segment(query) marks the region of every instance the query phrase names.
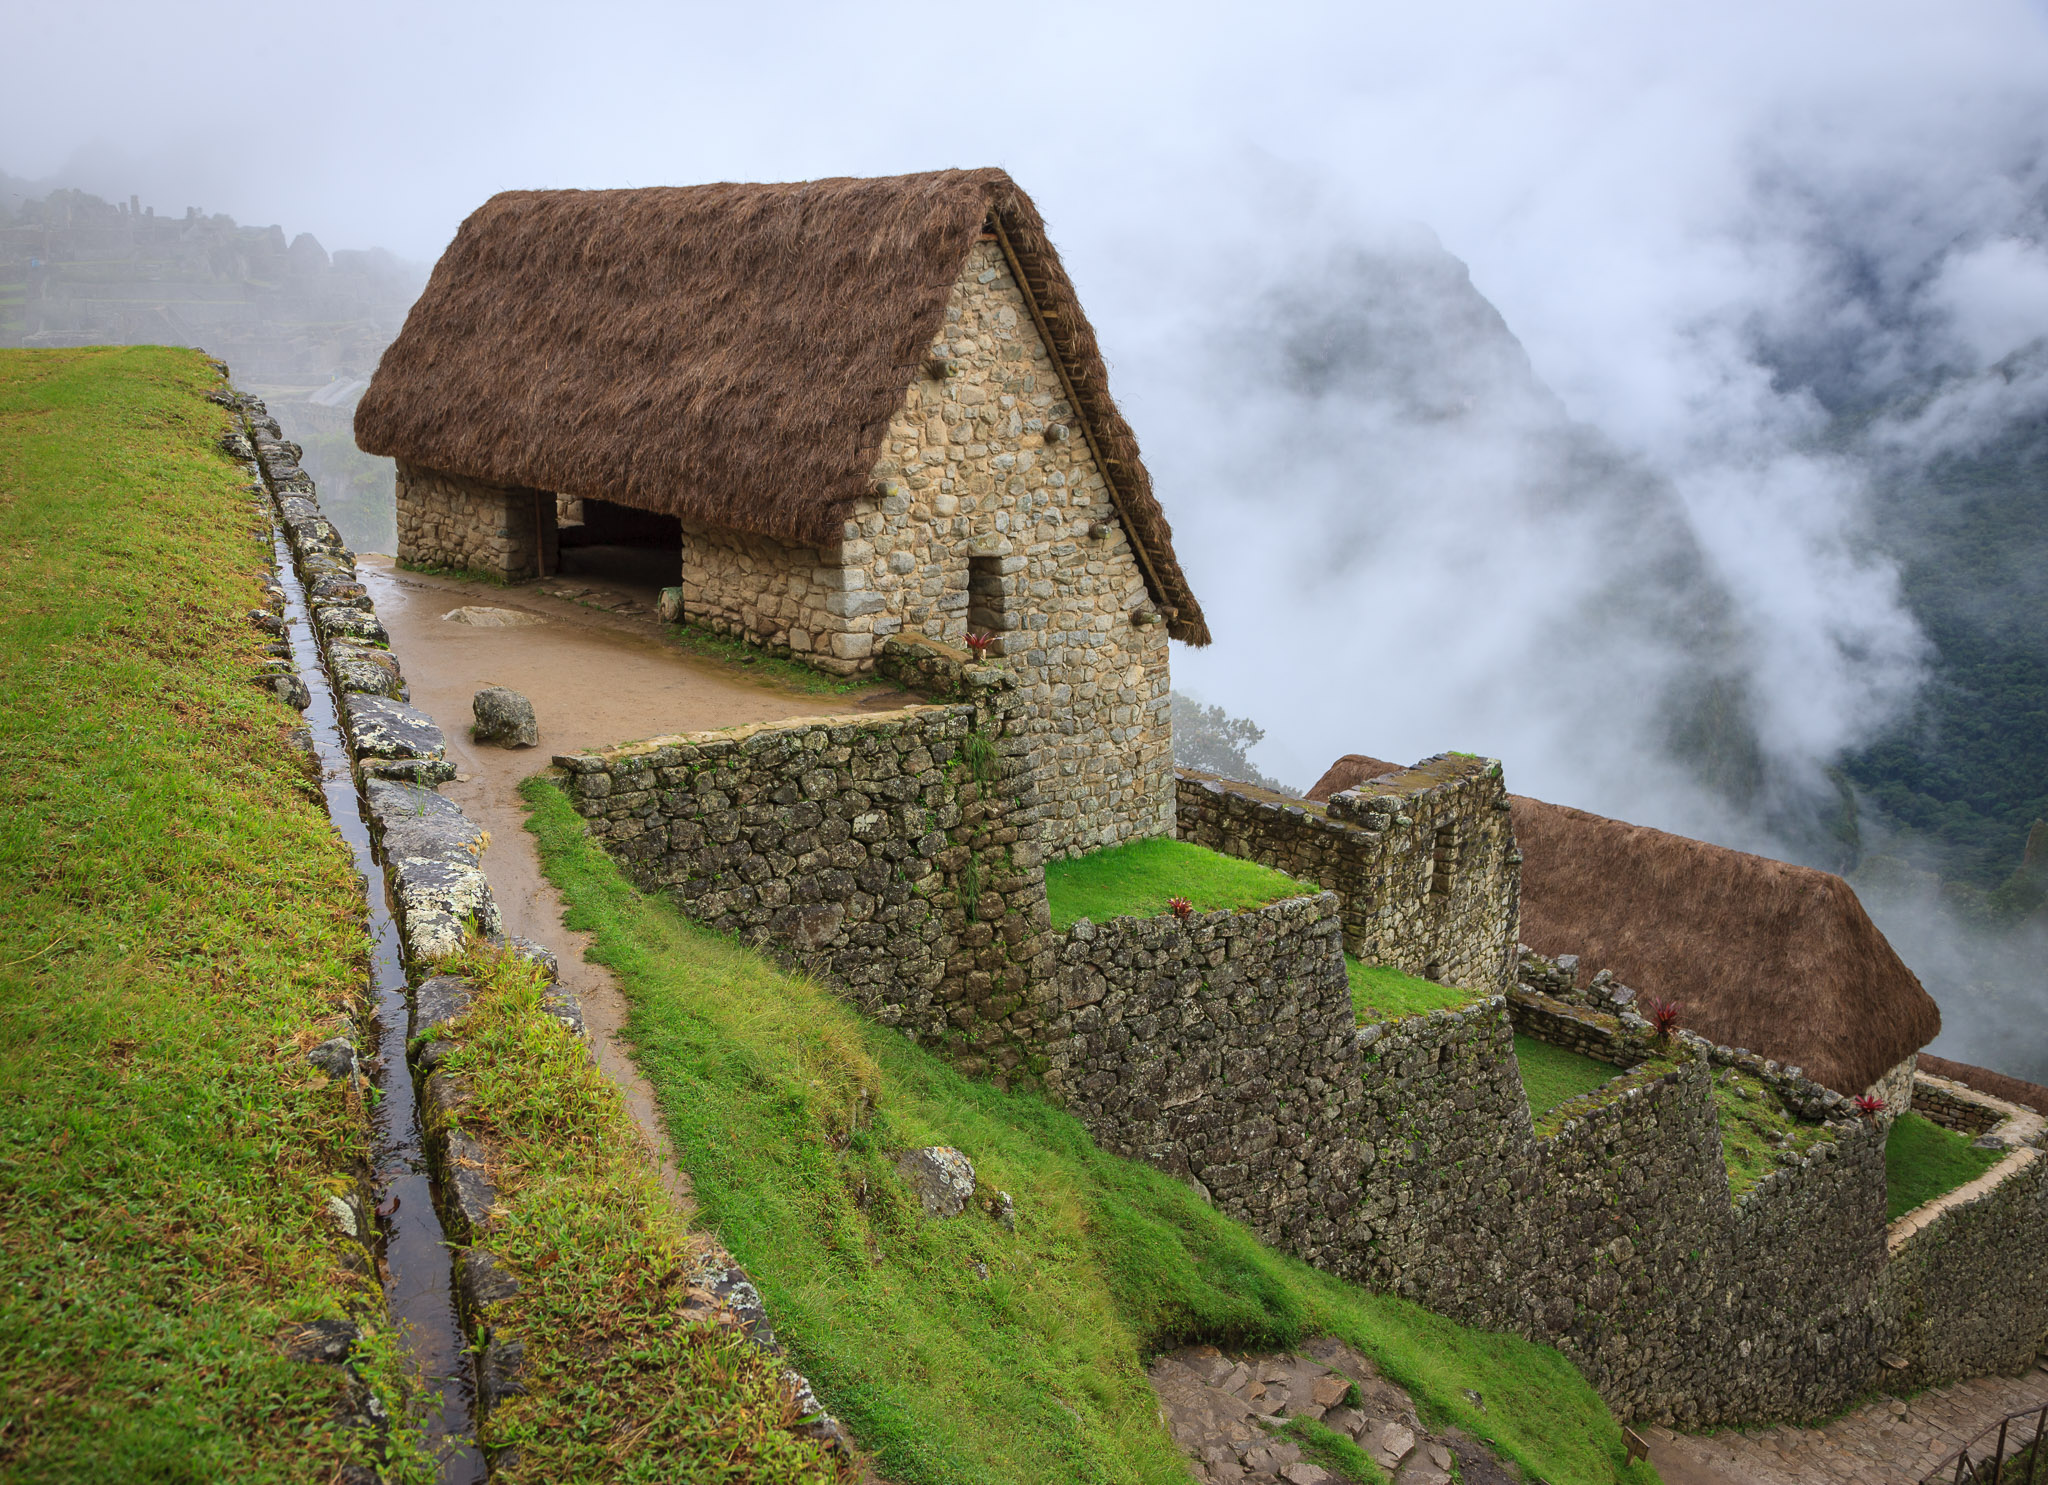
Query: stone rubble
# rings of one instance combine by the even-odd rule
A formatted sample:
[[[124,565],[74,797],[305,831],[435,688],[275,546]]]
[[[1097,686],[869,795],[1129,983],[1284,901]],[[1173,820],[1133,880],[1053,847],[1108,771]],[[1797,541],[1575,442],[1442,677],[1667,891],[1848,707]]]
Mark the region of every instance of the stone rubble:
[[[1307,1458],[1301,1445],[1278,1426],[1294,1417],[1315,1421],[1353,1441],[1400,1485],[1450,1485],[1454,1464],[1466,1485],[1505,1485],[1516,1478],[1484,1446],[1458,1431],[1436,1434],[1423,1424],[1408,1392],[1381,1376],[1370,1360],[1334,1337],[1312,1339],[1297,1353],[1229,1353],[1207,1345],[1189,1346],[1157,1358],[1147,1371],[1172,1437],[1189,1456],[1194,1479],[1219,1485],[1337,1485],[1346,1478]]]

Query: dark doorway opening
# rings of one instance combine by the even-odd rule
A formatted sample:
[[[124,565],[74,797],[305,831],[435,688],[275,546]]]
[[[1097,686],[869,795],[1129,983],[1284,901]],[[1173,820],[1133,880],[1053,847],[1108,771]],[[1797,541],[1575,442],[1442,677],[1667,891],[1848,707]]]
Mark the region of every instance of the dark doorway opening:
[[[650,604],[661,588],[676,586],[681,583],[682,539],[680,520],[670,516],[592,497],[557,497],[560,560],[559,575],[588,579],[629,588],[648,595]]]

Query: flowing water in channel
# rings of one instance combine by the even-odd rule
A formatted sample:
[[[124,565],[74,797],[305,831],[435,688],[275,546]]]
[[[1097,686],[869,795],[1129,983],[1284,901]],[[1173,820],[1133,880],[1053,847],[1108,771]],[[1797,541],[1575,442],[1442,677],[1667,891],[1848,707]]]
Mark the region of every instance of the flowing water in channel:
[[[375,1197],[381,1208],[396,1198],[397,1208],[381,1222],[386,1302],[428,1396],[426,1427],[438,1454],[442,1485],[470,1485],[485,1479],[487,1467],[474,1441],[475,1358],[468,1352],[452,1289],[452,1261],[435,1203],[417,1102],[406,1056],[409,1016],[408,991],[399,936],[342,735],[336,701],[289,548],[273,516],[272,528],[279,580],[286,593],[288,637],[296,667],[312,698],[305,715],[319,762],[323,792],[335,829],[347,843],[366,888],[377,1045],[372,1082],[380,1094],[374,1114]]]

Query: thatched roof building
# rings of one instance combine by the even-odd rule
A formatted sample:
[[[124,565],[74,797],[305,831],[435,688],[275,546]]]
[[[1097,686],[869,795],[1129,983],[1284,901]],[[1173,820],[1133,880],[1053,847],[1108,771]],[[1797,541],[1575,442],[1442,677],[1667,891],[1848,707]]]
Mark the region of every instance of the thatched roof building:
[[[1870,920],[1849,885],[1837,876],[1515,795],[1510,816],[1523,859],[1521,882],[1521,940],[1543,955],[1578,954],[1582,978],[1606,969],[1640,993],[1681,1002],[1680,1024],[1720,1043],[1741,1046],[1799,1067],[1826,1086],[1848,1093],[1862,1092],[1932,1040],[1940,1030],[1939,1008]],[[1334,765],[1308,797],[1322,799],[1388,771],[1377,761],[1353,754]]]
[[[788,183],[501,192],[464,221],[356,410],[356,438],[363,450],[486,483],[592,497],[806,547],[840,542],[849,511],[873,492],[886,434],[945,325],[949,298],[977,242],[997,240],[1016,268],[1171,636],[1201,646],[1211,635],[1182,570],[1134,435],[1112,397],[1095,335],[1034,204],[1001,169]]]
[[[610,559],[635,570],[689,621],[844,675],[871,670],[905,644],[938,646],[948,664],[971,633],[1006,664],[1062,758],[1046,802],[1056,855],[1172,829],[1168,637],[1202,645],[1211,639],[1132,432],[1112,396],[1096,337],[1034,204],[1000,169],[789,183],[500,193],[464,221],[356,410],[358,444],[396,460],[400,564],[472,570],[509,582]]]

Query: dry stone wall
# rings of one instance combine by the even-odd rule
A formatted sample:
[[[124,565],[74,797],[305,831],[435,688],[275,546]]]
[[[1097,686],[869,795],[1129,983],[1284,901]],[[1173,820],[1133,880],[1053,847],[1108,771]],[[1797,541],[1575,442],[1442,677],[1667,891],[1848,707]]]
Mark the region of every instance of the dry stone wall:
[[[1346,1127],[1358,1094],[1353,1018],[1335,894],[1319,893],[1249,911],[1076,923],[1064,939],[1044,1030],[1045,1086],[1084,1119],[1102,1147],[1192,1181],[1219,1207],[1254,1227],[1268,1243],[1300,1249],[1330,1197],[1357,1179],[1358,1142]]]
[[[1651,1053],[1641,1018],[1518,989],[1463,1008],[1356,1027],[1339,948],[1351,926],[1338,893],[1320,892],[1250,911],[1048,928],[1042,870],[1041,759],[1026,704],[985,666],[945,673],[978,699],[857,721],[837,719],[675,739],[558,760],[591,827],[643,886],[674,893],[688,910],[827,974],[874,1013],[973,1070],[1041,1088],[1076,1112],[1100,1144],[1183,1177],[1266,1240],[1332,1272],[1405,1295],[1457,1319],[1558,1345],[1623,1415],[1698,1426],[1766,1416],[1813,1416],[1839,1408],[1880,1376],[1883,1355],[1923,1314],[1962,1314],[1998,1289],[1998,1236],[1955,1238],[1963,1280],[1930,1263],[1892,1275],[1885,1263],[1883,1128],[1790,1068],[1680,1034],[1651,1061],[1533,1126],[1513,1050],[1515,1026],[1564,1026],[1619,1067]],[[1738,1200],[1731,1200],[1711,1079],[1717,1064],[1743,1067],[1800,1116],[1833,1122]],[[1938,1364],[1981,1370],[2033,1323],[2024,1315],[1980,1345],[1963,1336]],[[2026,1205],[2017,1185],[1983,1210],[2017,1215]],[[991,744],[978,774],[967,758],[974,737]]]
[[[1909,1386],[1931,1386],[1990,1371],[2015,1374],[2027,1367],[2048,1336],[2048,1161],[2037,1148],[2024,1147],[2011,1152],[2000,1164],[1946,1199],[1938,1211],[1910,1214],[1893,1225],[1888,1240],[1890,1255],[1878,1301],[1889,1322],[1889,1347],[1906,1362],[1901,1381]]]
[[[1006,690],[989,685],[978,702],[915,708],[859,719],[823,719],[664,738],[598,753],[558,757],[570,796],[592,832],[642,890],[667,893],[698,920],[778,951],[787,960],[830,977],[878,1019],[928,1043],[944,1044],[972,1071],[1018,1072],[1035,1006],[1025,992],[1051,976],[1055,950],[1046,903],[1033,773],[1022,765],[1026,741]]]
[[[1366,963],[1396,966],[1406,973],[1478,989],[1503,990],[1514,978],[1519,917],[1520,854],[1514,844],[1500,765],[1495,761],[1446,753],[1339,795],[1324,806],[1188,769],[1178,770],[1178,837],[1281,870],[1337,891],[1342,900],[1346,949]]]
[[[539,556],[551,555],[557,531],[552,500],[527,489],[508,489],[402,462],[397,462],[396,484],[397,560],[417,566],[457,568],[480,572],[506,582],[540,576]]]

